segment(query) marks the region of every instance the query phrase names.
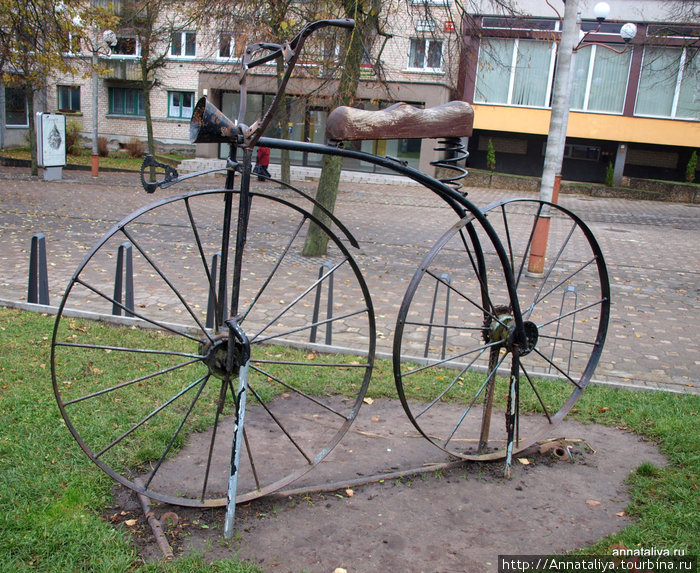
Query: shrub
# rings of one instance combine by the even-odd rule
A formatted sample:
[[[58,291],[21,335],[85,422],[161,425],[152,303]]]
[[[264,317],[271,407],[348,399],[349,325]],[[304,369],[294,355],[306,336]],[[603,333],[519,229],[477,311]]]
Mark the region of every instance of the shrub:
[[[100,136],[97,143],[98,153],[99,157],[107,157],[109,152],[108,145],[108,140],[106,137]]]
[[[698,158],[697,151],[694,150],[691,155],[686,168],[685,178],[687,182],[691,183],[695,181],[695,173],[697,169],[698,163]]]
[[[494,147],[491,138],[489,138],[488,145],[486,160],[487,168],[492,171],[495,171],[496,167],[496,155]]]
[[[605,185],[610,187],[614,186],[614,167],[612,162],[608,162],[605,178]]]
[[[124,147],[131,158],[139,158],[143,156],[144,152],[144,145],[142,141],[136,138],[131,138],[124,146]]]
[[[80,144],[81,138],[81,133],[82,125],[76,120],[69,120],[66,124],[66,130],[65,134],[66,140],[66,152],[71,155],[80,155],[82,149]]]

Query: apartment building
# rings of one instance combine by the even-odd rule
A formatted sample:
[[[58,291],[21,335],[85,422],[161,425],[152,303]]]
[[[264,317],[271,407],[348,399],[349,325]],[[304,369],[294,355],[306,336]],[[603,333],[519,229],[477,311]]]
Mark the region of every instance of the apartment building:
[[[594,16],[595,0],[580,1],[580,44],[574,51],[569,114],[562,174],[564,179],[603,182],[610,166],[617,166],[625,176],[659,179],[682,180],[692,152],[700,148],[700,29],[697,3],[613,0],[609,2],[610,15],[600,24]],[[515,17],[487,11],[473,15],[465,35],[459,96],[473,104],[475,111],[475,132],[469,143],[471,166],[486,168],[486,157],[490,143],[497,157],[496,170],[526,175],[541,175],[549,124],[557,46],[561,31],[561,4],[558,15],[547,2],[528,1],[522,3],[524,15]],[[636,33],[627,44],[619,34],[627,22],[635,25]]]

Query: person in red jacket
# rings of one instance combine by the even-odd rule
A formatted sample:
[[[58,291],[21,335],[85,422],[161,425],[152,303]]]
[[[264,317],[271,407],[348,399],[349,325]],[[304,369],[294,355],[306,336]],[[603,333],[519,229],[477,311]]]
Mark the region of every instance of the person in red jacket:
[[[258,147],[257,153],[256,166],[254,171],[257,173],[259,181],[263,181],[267,178],[270,178],[270,174],[268,170],[270,159],[270,149],[266,147]]]

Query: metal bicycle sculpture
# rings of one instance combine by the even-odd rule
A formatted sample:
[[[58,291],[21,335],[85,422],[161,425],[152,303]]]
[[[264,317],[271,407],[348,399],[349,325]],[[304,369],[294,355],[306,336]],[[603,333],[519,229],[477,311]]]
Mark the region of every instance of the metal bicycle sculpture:
[[[371,295],[352,252],[359,244],[343,223],[301,190],[286,184],[292,194],[250,189],[254,146],[363,160],[418,182],[453,209],[456,221],[427,253],[410,282],[398,314],[393,345],[393,368],[398,395],[409,420],[424,437],[454,457],[469,460],[505,459],[508,469],[513,455],[536,442],[570,411],[592,378],[606,335],[611,298],[603,255],[591,231],[576,215],[558,205],[532,199],[503,200],[479,209],[455,188],[455,177],[437,180],[392,159],[343,148],[341,140],[410,137],[439,138],[449,157],[442,165],[455,169],[460,136],[470,135],[473,117],[470,105],[459,101],[431,110],[405,109],[403,104],[373,113],[339,107],[328,119],[329,145],[260,137],[272,118],[305,41],[315,30],[327,26],[353,27],[352,20],[326,20],[307,25],[289,44],[251,44],[244,55],[239,119],[232,122],[204,98],[196,105],[191,124],[192,142],[230,143],[225,188],[172,195],[138,210],[118,223],[92,248],[74,274],[62,299],[54,328],[51,359],[54,391],[65,423],[87,455],[116,481],[155,500],[187,506],[229,506],[226,531],[230,532],[235,504],[279,490],[321,462],[349,429],[364,399],[374,364],[376,333]],[[251,125],[244,124],[247,70],[281,57],[287,66],[279,91],[263,117]],[[143,296],[128,305],[112,292],[113,254],[128,241],[138,260],[133,281],[144,284]],[[546,220],[549,226],[548,258],[542,276],[530,276],[525,270],[537,225]],[[310,224],[318,226],[329,240],[328,254],[319,272],[318,260],[298,256]],[[150,193],[188,178],[148,157],[141,173],[156,166],[165,171],[163,181],[143,184]],[[352,336],[352,350],[314,342],[316,330],[331,328]],[[123,310],[120,327],[77,321],[75,308],[101,315]],[[332,313],[321,319],[314,299],[334,281]],[[321,388],[314,382],[318,374],[332,370],[334,375]],[[321,222],[312,212],[318,206],[330,223]]]

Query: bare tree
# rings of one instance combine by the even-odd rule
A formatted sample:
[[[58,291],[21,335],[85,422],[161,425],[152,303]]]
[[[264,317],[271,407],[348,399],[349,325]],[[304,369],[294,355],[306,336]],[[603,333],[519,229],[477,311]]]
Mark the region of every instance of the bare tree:
[[[60,2],[45,0],[0,0],[0,81],[3,85],[21,89],[26,97],[29,126],[29,140],[31,156],[31,173],[37,175],[37,157],[34,95],[44,89],[49,78],[58,73],[75,73],[80,62],[79,58],[66,58],[67,54],[80,54],[81,38],[88,36],[88,24],[107,16],[82,2],[71,0]]]

